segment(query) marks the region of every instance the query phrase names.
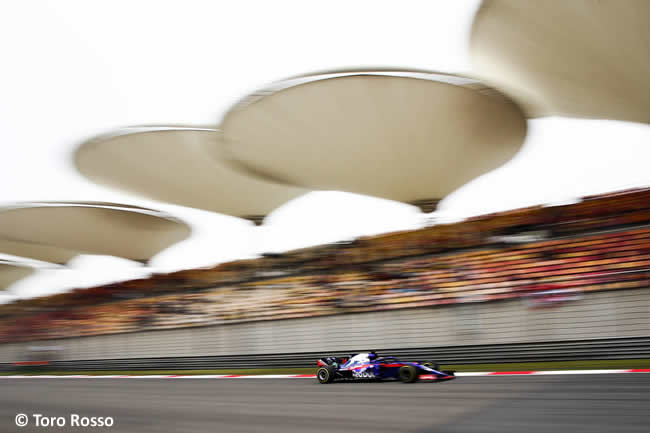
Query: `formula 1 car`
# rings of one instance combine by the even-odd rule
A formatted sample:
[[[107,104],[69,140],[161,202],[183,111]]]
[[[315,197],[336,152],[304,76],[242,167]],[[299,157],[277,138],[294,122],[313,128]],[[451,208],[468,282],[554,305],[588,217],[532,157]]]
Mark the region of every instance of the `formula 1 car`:
[[[320,383],[324,384],[339,380],[400,380],[405,383],[411,383],[417,381],[419,377],[438,380],[448,380],[456,378],[453,371],[440,371],[438,364],[431,362],[403,362],[392,356],[378,357],[375,352],[352,354],[347,358],[331,357],[322,358],[317,361],[318,368],[316,376]]]

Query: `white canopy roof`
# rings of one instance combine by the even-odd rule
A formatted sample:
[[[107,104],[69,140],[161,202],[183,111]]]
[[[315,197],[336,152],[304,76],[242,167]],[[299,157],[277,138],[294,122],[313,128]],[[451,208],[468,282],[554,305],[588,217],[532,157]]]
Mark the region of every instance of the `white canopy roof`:
[[[113,187],[149,198],[249,219],[258,222],[267,214],[277,207],[307,192],[305,189],[270,183],[241,173],[211,157],[207,147],[218,153],[221,137],[220,132],[212,128],[178,127],[134,127],[119,130],[88,140],[77,149],[75,156],[76,167],[83,175],[100,184]]]
[[[34,268],[15,262],[0,260],[0,292],[6,289],[13,283],[30,275],[35,271]]]
[[[560,115],[564,116],[650,122],[650,0],[601,1],[597,0],[555,1],[484,0],[475,18],[471,35],[470,52],[474,72],[483,79],[503,90],[523,106],[529,116]]]
[[[226,114],[221,124],[225,150],[213,147],[216,158],[222,158],[244,172],[272,181],[314,189],[353,192],[410,203],[441,199],[460,186],[508,161],[520,148],[526,134],[526,120],[519,107],[499,93],[470,78],[422,71],[375,70],[340,71],[302,76],[274,84],[243,99]]]
[[[38,260],[62,263],[79,254],[94,254],[115,256],[142,262],[146,262],[159,252],[189,236],[191,230],[187,224],[161,212],[144,208],[118,204],[85,202],[79,203],[43,202],[41,203],[23,203],[0,208],[0,253],[27,257]]]

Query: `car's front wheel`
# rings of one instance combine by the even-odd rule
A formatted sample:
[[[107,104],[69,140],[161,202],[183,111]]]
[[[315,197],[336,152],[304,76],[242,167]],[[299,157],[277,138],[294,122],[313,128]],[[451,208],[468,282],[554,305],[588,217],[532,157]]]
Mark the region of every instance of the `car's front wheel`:
[[[409,365],[405,365],[399,368],[399,377],[402,382],[407,383],[412,383],[418,380],[419,376],[419,373],[415,366]]]
[[[330,383],[334,380],[335,374],[335,368],[332,366],[327,365],[329,366],[324,366],[318,369],[317,374],[317,378],[319,382],[319,383],[323,384]]]

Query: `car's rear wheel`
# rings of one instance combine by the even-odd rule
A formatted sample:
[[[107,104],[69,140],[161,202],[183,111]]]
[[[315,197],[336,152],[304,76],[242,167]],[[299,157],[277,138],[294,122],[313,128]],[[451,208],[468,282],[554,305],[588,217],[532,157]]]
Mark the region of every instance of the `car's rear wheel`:
[[[411,383],[417,381],[419,377],[419,373],[417,369],[411,365],[405,365],[399,368],[399,377],[402,382],[407,383]]]
[[[317,377],[318,381],[322,384],[330,383],[334,380],[335,374],[335,368],[332,366],[325,366],[320,368],[319,368],[317,372]]]

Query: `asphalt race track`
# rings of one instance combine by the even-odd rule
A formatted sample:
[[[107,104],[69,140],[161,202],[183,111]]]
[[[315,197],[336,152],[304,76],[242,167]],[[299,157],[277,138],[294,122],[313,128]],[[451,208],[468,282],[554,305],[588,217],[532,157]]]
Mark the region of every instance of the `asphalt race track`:
[[[227,433],[252,432],[268,433],[351,432],[500,432],[526,433],[531,432],[575,433],[586,432],[647,432],[650,428],[650,374],[464,377],[444,383],[419,382],[415,384],[389,383],[339,383],[320,385],[313,379],[9,379],[0,381],[0,432],[69,431],[155,432],[223,432]],[[87,416],[112,416],[116,422],[112,428],[34,427],[32,413],[69,418],[71,413]],[[15,426],[15,416],[19,413],[28,413],[30,424],[22,428]]]

